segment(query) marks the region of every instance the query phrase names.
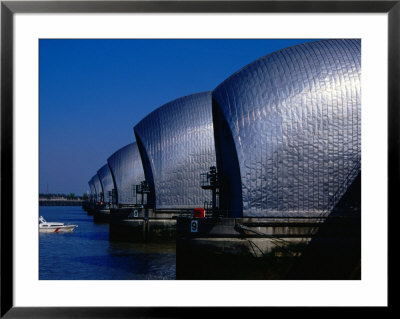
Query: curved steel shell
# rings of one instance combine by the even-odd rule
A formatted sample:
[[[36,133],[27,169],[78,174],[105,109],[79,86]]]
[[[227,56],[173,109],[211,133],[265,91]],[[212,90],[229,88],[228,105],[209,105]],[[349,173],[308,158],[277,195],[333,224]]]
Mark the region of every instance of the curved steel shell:
[[[94,198],[94,197],[96,194],[96,190],[94,180],[95,180],[95,176],[94,175],[88,183],[90,188],[90,193],[91,193],[90,195],[93,200]]]
[[[103,192],[103,191],[100,179],[97,173],[94,177],[93,175],[93,181],[95,188],[95,198],[98,202],[101,198],[100,196]]]
[[[136,202],[134,197],[135,191],[134,186],[145,180],[143,167],[137,143],[131,143],[120,149],[108,158],[108,162],[114,181],[117,192],[117,200],[118,204],[132,204]]]
[[[220,205],[231,216],[274,216],[329,213],[337,203],[360,171],[361,153],[361,41],[356,39],[342,40],[322,40],[291,47],[275,52],[252,63],[231,76],[213,91],[213,114],[218,168],[221,180]]]
[[[108,164],[106,164],[100,168],[97,173],[99,177],[101,184],[103,192],[104,200],[105,203],[110,202],[112,201],[112,197],[110,196],[110,192],[114,189],[114,185],[111,174]]]
[[[134,130],[141,155],[146,178],[150,185],[150,189],[155,193],[155,209],[179,209],[203,207],[205,201],[211,201],[211,193],[202,189],[200,185],[200,174],[209,171],[209,167],[216,166],[212,116],[211,92],[204,92],[183,97],[166,104],[151,113],[135,126]]]

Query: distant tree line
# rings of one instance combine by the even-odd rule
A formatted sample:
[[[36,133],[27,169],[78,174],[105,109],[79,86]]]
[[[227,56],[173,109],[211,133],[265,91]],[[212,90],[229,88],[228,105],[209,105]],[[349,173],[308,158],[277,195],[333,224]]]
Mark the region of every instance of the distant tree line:
[[[75,193],[63,194],[65,193],[52,193],[46,194],[40,193],[39,195],[39,199],[60,199],[79,200],[87,200],[89,197],[87,193],[85,193],[81,196],[76,196]]]

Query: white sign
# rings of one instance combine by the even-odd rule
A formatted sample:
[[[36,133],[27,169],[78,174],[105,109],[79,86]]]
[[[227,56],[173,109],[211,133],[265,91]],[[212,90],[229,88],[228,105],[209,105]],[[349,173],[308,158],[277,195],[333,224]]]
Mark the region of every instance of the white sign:
[[[191,220],[191,224],[190,225],[191,231],[192,233],[197,232],[198,232],[198,221],[196,220]]]

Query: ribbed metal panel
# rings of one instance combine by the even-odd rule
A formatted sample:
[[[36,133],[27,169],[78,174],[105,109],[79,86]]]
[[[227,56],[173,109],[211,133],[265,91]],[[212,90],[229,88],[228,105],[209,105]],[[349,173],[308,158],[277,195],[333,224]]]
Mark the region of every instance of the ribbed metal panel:
[[[100,168],[97,173],[99,177],[101,184],[104,196],[104,202],[111,202],[112,198],[109,194],[112,190],[114,188],[114,184],[112,179],[111,172],[109,168],[108,164],[106,164]]]
[[[203,207],[205,201],[211,201],[211,195],[209,191],[202,190],[200,186],[200,174],[209,171],[209,166],[216,166],[212,118],[211,92],[204,92],[183,97],[166,104],[151,113],[135,126],[134,130],[141,155],[146,178],[155,194],[155,209],[177,209]]]
[[[296,215],[329,213],[336,204],[360,171],[361,155],[361,41],[356,39],[317,41],[287,48],[268,55],[252,63],[230,77],[213,91],[213,108],[218,168],[221,175],[221,208],[229,212],[231,216],[246,216]]]
[[[132,204],[136,203],[136,199],[135,195],[134,186],[145,180],[143,167],[138,147],[136,143],[131,143],[120,149],[108,158],[108,164],[110,168],[112,176],[113,176],[117,192],[118,204]],[[139,194],[138,200],[142,199]]]
[[[98,202],[100,199],[100,194],[104,192],[103,191],[100,179],[97,173],[93,178],[93,182],[95,187],[95,198]]]

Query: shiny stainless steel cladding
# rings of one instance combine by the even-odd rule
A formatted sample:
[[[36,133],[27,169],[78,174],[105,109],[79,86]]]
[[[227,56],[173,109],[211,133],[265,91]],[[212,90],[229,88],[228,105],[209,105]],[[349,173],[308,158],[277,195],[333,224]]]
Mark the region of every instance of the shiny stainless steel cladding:
[[[361,170],[361,41],[356,39],[343,40],[322,40],[283,49],[257,60],[231,76],[213,91],[213,111],[218,165],[221,181],[220,206],[232,216],[254,217],[329,213]]]
[[[95,187],[95,198],[98,202],[100,199],[100,194],[103,193],[101,182],[99,177],[97,173],[93,178],[93,182]]]
[[[90,193],[91,199],[94,199],[94,197],[96,194],[96,190],[94,180],[95,180],[95,176],[94,175],[88,183],[90,188]]]
[[[200,174],[209,171],[209,166],[216,166],[212,118],[211,92],[204,92],[183,97],[166,104],[151,113],[135,126],[134,130],[141,155],[146,178],[150,185],[151,190],[155,193],[155,207],[158,209],[191,208],[204,206],[204,201],[211,201],[211,193],[200,189]]]
[[[108,166],[108,164],[105,164],[104,166],[99,169],[97,173],[99,177],[101,184],[104,198],[104,202],[111,202],[112,200],[111,196],[109,194],[112,190],[114,188],[114,184],[112,179],[111,172]]]
[[[113,176],[117,193],[118,204],[132,204],[136,203],[134,192],[134,186],[145,180],[143,167],[138,147],[136,143],[131,143],[120,149],[108,158],[108,164],[110,168],[112,176]]]

